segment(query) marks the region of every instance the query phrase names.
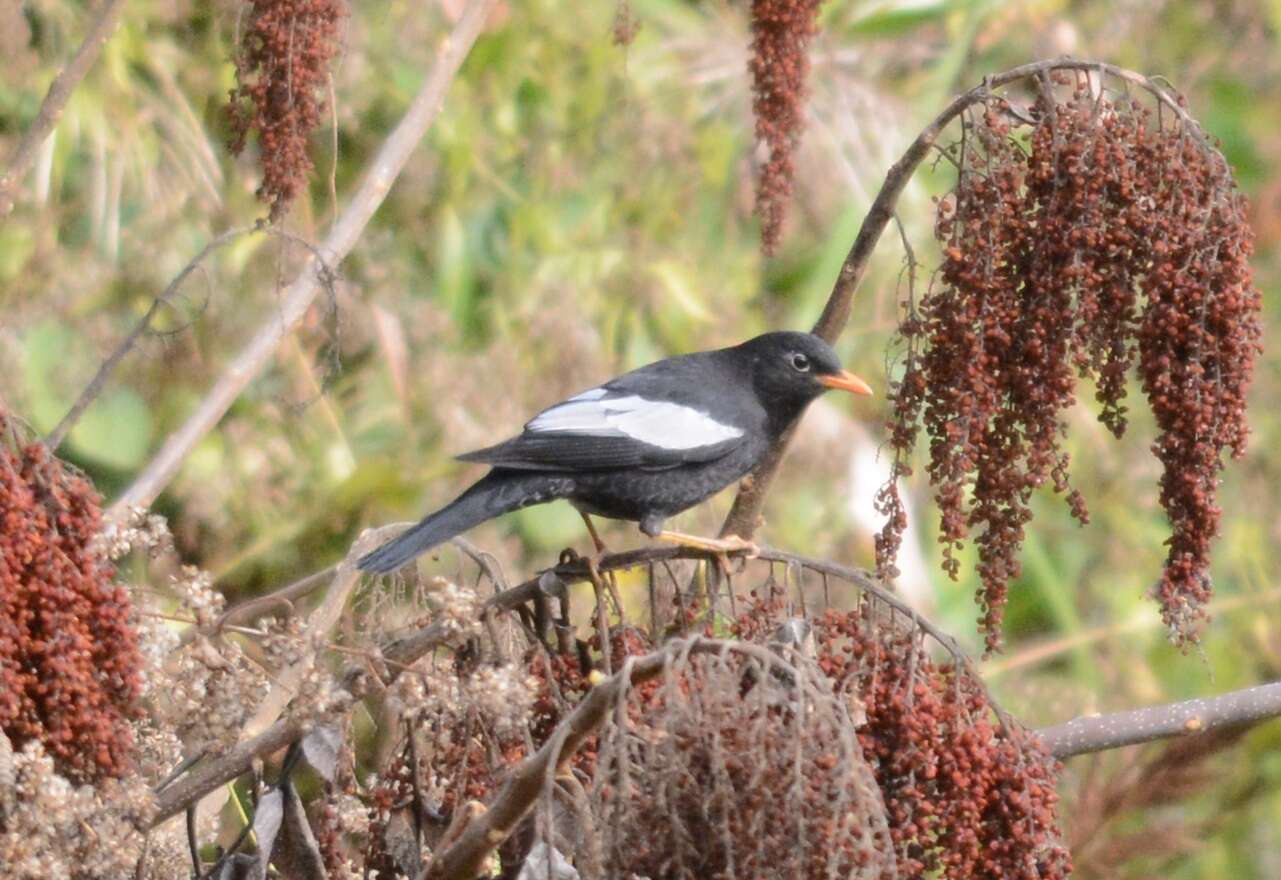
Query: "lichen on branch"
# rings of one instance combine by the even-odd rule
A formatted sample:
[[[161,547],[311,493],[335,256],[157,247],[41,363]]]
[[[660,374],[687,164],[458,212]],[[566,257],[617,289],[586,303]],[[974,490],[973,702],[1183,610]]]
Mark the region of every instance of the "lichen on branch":
[[[1224,452],[1240,457],[1246,447],[1245,397],[1259,348],[1261,300],[1248,267],[1252,239],[1246,208],[1225,160],[1196,127],[1160,104],[1157,110],[1085,72],[1059,71],[1025,114],[995,95],[962,117],[963,137],[946,152],[959,170],[955,189],[939,202],[935,233],[944,254],[937,285],[908,305],[900,329],[906,352],[904,375],[891,387],[893,476],[878,496],[879,509],[890,518],[877,540],[878,568],[889,577],[906,521],[895,480],[910,473],[909,459],[921,424],[929,438],[928,473],[940,513],[945,572],[955,578],[960,567],[956,552],[971,534],[977,546],[982,628],[990,651],[998,649],[1007,588],[1021,574],[1018,556],[1034,490],[1047,483],[1065,496],[1076,519],[1088,521],[1085,500],[1070,486],[1064,415],[1083,379],[1093,383],[1100,421],[1118,437],[1125,431],[1127,382],[1137,373],[1158,426],[1154,452],[1164,467],[1159,497],[1173,527],[1167,560],[1155,592],[1174,640],[1185,645],[1197,639],[1210,593],[1210,548],[1221,518],[1215,495]]]

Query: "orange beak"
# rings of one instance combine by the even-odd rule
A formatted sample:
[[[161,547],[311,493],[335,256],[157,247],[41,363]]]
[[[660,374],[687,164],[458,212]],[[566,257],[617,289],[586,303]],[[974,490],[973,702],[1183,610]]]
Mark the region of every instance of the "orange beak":
[[[840,373],[832,375],[820,375],[816,378],[823,385],[827,387],[841,390],[860,395],[873,395],[873,389],[861,379],[850,372],[842,370]]]

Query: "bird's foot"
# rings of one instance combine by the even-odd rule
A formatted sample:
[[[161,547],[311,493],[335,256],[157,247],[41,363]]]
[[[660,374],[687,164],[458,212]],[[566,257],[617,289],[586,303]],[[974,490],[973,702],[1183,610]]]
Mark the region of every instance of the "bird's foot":
[[[617,614],[622,620],[624,613],[621,597],[618,591],[616,578],[613,571],[605,572],[602,579],[599,566],[609,551],[599,534],[592,520],[588,514],[580,510],[579,513],[588,531],[595,549],[595,555],[586,559],[593,584],[597,591],[599,601],[599,587],[603,583],[607,588]]]
[[[664,530],[655,535],[656,539],[713,553],[740,555],[750,559],[759,555],[761,549],[755,543],[735,535],[730,535],[723,538],[709,538]]]
[[[708,538],[663,530],[655,535],[656,539],[708,552],[714,555],[723,574],[727,576],[731,574],[730,559],[731,554],[740,559],[751,559],[759,556],[760,550],[755,543],[735,535],[730,535],[723,538]]]

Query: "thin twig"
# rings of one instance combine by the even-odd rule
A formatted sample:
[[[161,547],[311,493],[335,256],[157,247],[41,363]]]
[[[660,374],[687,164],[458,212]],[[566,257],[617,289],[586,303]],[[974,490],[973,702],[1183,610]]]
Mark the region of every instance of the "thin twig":
[[[149,506],[177,472],[186,456],[219,421],[247,386],[267,364],[283,339],[303,319],[321,286],[318,259],[313,255],[284,293],[279,306],[237,356],[187,421],[165,441],[160,450],[107,512],[110,519],[122,520],[132,508]],[[371,162],[359,188],[319,248],[332,268],[338,266],[353,248],[371,218],[441,109],[445,92],[463,62],[496,0],[472,0],[449,36],[442,43],[434,65],[404,116]]]
[[[56,451],[90,405],[101,393],[111,375],[120,362],[133,348],[150,327],[152,321],[163,305],[167,305],[190,274],[197,269],[212,252],[245,234],[258,230],[259,225],[231,229],[214,238],[176,274],[163,291],[154,299],[146,312],[120,344],[100,366],[95,375],[63,418],[44,441],[49,451]]]
[[[12,212],[14,205],[14,191],[34,163],[40,149],[59,121],[71,94],[87,74],[116,26],[124,5],[123,0],[104,0],[97,9],[87,34],[70,62],[53,80],[35,118],[9,159],[6,169],[0,176],[0,222]]]
[[[199,876],[202,872],[202,863],[200,857],[196,826],[196,804],[192,804],[185,810],[185,827],[188,846],[193,865],[193,876]]]
[[[214,623],[211,630],[215,633],[229,626],[251,622],[262,616],[269,609],[281,604],[291,609],[295,601],[308,595],[332,578],[337,568],[337,563],[324,569],[305,576],[283,587],[266,594],[248,599],[226,610]],[[193,627],[181,633],[179,645],[184,645],[192,641],[199,632],[198,628]]]

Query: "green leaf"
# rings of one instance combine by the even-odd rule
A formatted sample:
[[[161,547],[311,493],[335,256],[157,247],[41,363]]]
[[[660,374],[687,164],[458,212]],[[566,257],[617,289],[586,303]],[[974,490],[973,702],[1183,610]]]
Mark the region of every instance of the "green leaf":
[[[28,416],[35,427],[42,432],[50,431],[66,411],[69,404],[57,391],[56,372],[64,365],[68,352],[73,350],[73,338],[69,329],[58,320],[50,319],[36,325],[23,337],[24,363],[24,377],[30,410]]]

